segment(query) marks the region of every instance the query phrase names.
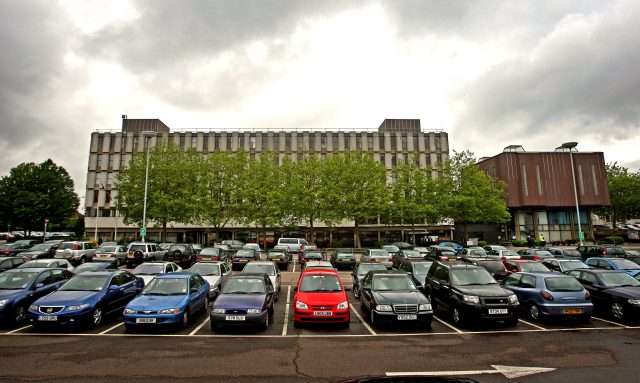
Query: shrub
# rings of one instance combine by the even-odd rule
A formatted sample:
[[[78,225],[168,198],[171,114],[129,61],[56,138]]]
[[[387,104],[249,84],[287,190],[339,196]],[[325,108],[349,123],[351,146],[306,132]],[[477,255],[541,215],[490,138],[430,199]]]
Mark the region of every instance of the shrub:
[[[527,245],[527,241],[523,240],[514,240],[510,243],[512,243],[512,246],[517,247],[526,247]]]
[[[478,241],[478,246],[483,247],[487,245],[487,242],[485,241]]]
[[[343,248],[344,246],[343,242],[338,240],[333,240],[329,245],[330,248]]]
[[[610,237],[606,237],[601,240],[602,243],[618,245],[620,245],[624,243],[624,238],[617,236],[608,236]]]

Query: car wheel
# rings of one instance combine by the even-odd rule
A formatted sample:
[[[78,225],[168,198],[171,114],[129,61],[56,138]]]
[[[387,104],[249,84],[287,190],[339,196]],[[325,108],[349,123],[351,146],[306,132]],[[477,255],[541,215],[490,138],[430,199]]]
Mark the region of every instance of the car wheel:
[[[616,302],[616,303],[611,304],[611,308],[610,310],[611,314],[615,319],[622,320],[624,317],[624,310],[621,304]]]
[[[85,257],[83,257],[85,256],[81,257],[79,262],[80,264],[84,264],[86,261]]]
[[[190,319],[189,310],[187,309],[185,309],[185,311],[182,317],[182,321],[181,322],[182,328],[186,328],[188,326]]]
[[[21,304],[16,307],[14,317],[14,321],[16,324],[20,324],[24,322],[26,318],[27,311],[27,307],[26,306]]]
[[[262,325],[262,329],[265,330],[267,330],[269,326],[270,318],[270,317],[269,313],[268,313],[265,320]]]
[[[209,300],[210,300],[209,296],[206,296],[204,302],[203,308],[203,312],[208,312],[209,304]]]
[[[454,324],[458,325],[462,325],[464,322],[465,317],[464,319],[462,312],[458,304],[453,304],[451,310],[451,317]]]
[[[431,329],[432,325],[432,317],[429,318],[429,319],[424,322],[424,327],[427,329]]]
[[[98,307],[94,309],[92,315],[92,324],[93,326],[97,326],[101,324],[103,319],[103,313],[101,308],[99,307]]]
[[[348,329],[350,325],[350,320],[349,320],[345,321],[346,322],[340,324],[340,328],[344,329]]]
[[[360,299],[358,298],[360,297],[358,289],[354,287],[353,290],[353,294],[356,299]]]
[[[122,265],[122,261],[118,258],[116,258],[116,262],[115,263],[117,268],[118,268]]]
[[[211,330],[214,331],[218,331],[220,327],[212,321],[210,323]]]
[[[535,321],[542,320],[540,311],[538,307],[535,303],[531,303],[528,308],[528,313],[530,318]]]
[[[375,314],[373,310],[369,310],[370,317],[370,321],[371,325],[375,327],[376,325],[375,318]]]

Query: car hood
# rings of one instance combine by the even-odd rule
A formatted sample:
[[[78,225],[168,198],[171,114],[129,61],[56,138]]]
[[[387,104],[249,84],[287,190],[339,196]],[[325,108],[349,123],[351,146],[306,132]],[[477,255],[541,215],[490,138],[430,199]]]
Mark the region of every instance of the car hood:
[[[156,311],[171,308],[180,308],[186,305],[187,295],[172,295],[168,296],[152,295],[141,295],[133,299],[127,306],[127,308],[138,311],[145,310],[152,310]]]
[[[216,275],[209,275],[205,276],[202,276],[202,278],[206,280],[210,285],[210,288],[214,288],[216,287],[219,280],[220,280],[220,276]]]
[[[379,304],[426,304],[427,300],[423,294],[418,291],[386,291],[382,292],[372,291],[375,301]]]
[[[264,303],[266,295],[264,294],[221,294],[215,301],[214,308],[235,309],[245,309],[256,308],[261,309]]]
[[[636,299],[640,298],[640,286],[629,286],[625,287],[615,287],[604,289],[607,291],[616,296]]]
[[[346,295],[344,291],[334,292],[302,292],[298,291],[295,297],[295,300],[301,301],[309,305],[334,306],[347,300]]]
[[[11,290],[0,290],[0,300],[9,300],[22,295],[25,291],[22,289],[13,289]]]
[[[498,285],[471,285],[467,286],[460,286],[456,287],[460,292],[466,295],[474,295],[488,297],[506,296],[514,294],[510,290],[506,290]]]
[[[85,303],[95,300],[100,292],[94,291],[56,291],[48,295],[37,300],[35,304],[38,305],[52,305],[65,306],[71,304],[75,305],[79,305]]]

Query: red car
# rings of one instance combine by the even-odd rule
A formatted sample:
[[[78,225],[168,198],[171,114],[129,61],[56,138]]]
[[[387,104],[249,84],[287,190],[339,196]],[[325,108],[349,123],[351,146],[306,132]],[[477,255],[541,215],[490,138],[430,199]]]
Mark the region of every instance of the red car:
[[[337,271],[326,269],[310,269],[302,272],[295,289],[296,293],[294,299],[294,327],[299,327],[303,324],[310,323],[332,323],[341,325],[344,328],[348,328],[350,321],[350,307],[343,283],[340,279]]]

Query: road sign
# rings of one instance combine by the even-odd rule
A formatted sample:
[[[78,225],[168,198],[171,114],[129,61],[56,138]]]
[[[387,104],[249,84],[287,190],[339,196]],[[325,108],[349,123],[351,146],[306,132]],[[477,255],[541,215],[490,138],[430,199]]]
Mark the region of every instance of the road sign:
[[[140,235],[141,237],[145,237],[146,235],[146,229],[145,227],[141,227],[140,230]]]
[[[584,240],[584,232],[580,231],[582,232],[579,232],[579,240],[582,241]]]

